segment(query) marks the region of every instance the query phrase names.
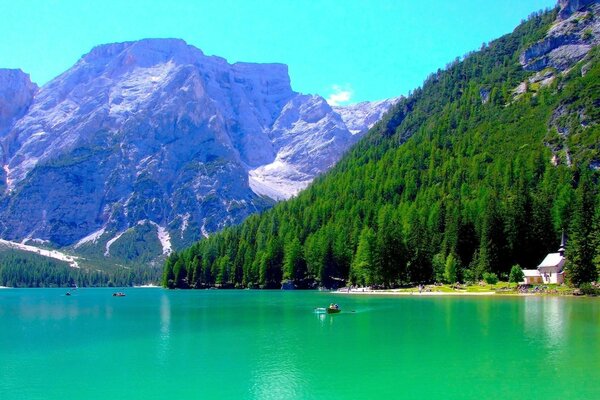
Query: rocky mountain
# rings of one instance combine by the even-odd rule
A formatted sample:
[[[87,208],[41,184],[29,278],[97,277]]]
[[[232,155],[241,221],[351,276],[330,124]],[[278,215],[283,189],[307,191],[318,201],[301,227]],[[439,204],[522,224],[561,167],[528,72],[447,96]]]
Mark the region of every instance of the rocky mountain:
[[[187,244],[269,207],[277,200],[289,197],[305,186],[318,174],[330,168],[353,143],[388,109],[392,102],[363,103],[349,108],[331,108],[322,97],[297,93],[292,90],[286,65],[279,64],[228,63],[225,59],[206,55],[196,48],[176,39],[149,39],[99,46],[83,57],[70,69],[39,89],[21,71],[0,71],[0,130],[3,170],[0,176],[0,237],[15,241],[37,241],[61,247],[71,246],[84,253],[133,259],[148,254],[158,255]]]
[[[588,54],[592,48],[600,43],[600,22],[596,16],[600,13],[600,5],[597,0],[584,1],[580,0],[573,1],[563,0],[559,2],[561,8],[557,19],[543,39],[536,43],[521,54],[520,61],[524,68],[529,71],[540,71],[549,68],[562,72],[569,68]]]
[[[528,71],[536,72],[518,86],[513,92],[518,96],[528,92],[536,92],[540,89],[552,85],[556,79],[568,74],[575,64],[589,57],[590,52],[600,44],[600,3],[596,0],[560,0],[558,16],[542,39],[538,41],[521,53],[519,60],[524,69]],[[575,110],[572,105],[561,105],[554,112],[548,126],[557,132],[557,136],[549,139],[546,143],[552,152],[552,163],[556,165],[561,163],[571,167],[573,163],[569,142],[581,145],[581,135],[586,136],[588,132],[578,132],[577,126],[588,127],[593,119],[581,104]],[[589,60],[581,67],[581,74],[586,75],[590,69],[592,64]],[[592,159],[589,164],[596,169],[600,169],[600,160]]]
[[[254,192],[279,200],[290,198],[308,185],[315,176],[331,168],[346,150],[360,138],[369,128],[375,124],[397,99],[392,99],[374,102],[365,102],[343,107],[331,107],[321,96],[307,96],[299,95],[285,106],[273,127],[271,135],[276,152],[276,157],[272,162],[250,170],[250,184]]]

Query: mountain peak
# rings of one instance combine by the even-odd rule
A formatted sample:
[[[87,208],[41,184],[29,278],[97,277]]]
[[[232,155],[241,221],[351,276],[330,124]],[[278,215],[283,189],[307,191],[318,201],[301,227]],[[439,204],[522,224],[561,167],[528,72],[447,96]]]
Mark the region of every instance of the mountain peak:
[[[156,39],[152,38],[135,41],[105,44],[94,47],[90,52],[82,57],[82,61],[93,64],[100,63],[105,63],[116,58],[121,58],[124,65],[134,65],[144,67],[166,62],[171,60],[177,63],[184,64],[193,63],[204,56],[203,52],[197,48],[187,44],[183,39],[160,38]]]

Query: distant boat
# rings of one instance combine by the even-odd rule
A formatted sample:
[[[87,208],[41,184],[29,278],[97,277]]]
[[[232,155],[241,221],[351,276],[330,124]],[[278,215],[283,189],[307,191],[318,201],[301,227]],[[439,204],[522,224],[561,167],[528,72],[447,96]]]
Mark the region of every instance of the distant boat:
[[[71,293],[70,292],[66,292],[65,295],[66,296],[71,296]]]
[[[125,293],[121,292],[117,292],[113,293],[113,296],[116,297],[125,297],[126,295]]]
[[[333,304],[333,303],[326,307],[327,308],[323,307],[316,308],[315,307],[314,312],[318,314],[325,314],[323,313],[332,314],[336,314],[341,312],[341,309],[338,304]]]
[[[328,308],[327,306],[326,312],[329,314],[336,314],[341,312],[339,305],[335,304],[331,304]]]

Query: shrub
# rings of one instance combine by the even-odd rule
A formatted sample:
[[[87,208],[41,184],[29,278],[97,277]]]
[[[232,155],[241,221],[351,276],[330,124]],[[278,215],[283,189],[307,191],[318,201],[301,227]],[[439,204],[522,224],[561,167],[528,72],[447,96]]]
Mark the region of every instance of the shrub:
[[[582,283],[579,288],[582,294],[591,296],[595,296],[600,295],[600,289],[599,289],[595,287],[590,283]]]
[[[498,282],[498,278],[496,274],[494,273],[489,273],[487,272],[483,274],[483,278],[486,283],[492,286],[496,284]]]

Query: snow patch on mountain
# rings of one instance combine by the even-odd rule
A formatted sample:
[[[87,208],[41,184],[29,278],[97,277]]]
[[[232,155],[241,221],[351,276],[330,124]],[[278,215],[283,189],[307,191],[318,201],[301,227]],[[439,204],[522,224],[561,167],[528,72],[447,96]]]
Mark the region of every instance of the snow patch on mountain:
[[[73,268],[80,268],[80,267],[77,261],[78,257],[72,256],[64,253],[57,250],[49,250],[43,249],[33,246],[15,242],[2,239],[0,239],[0,245],[3,245],[7,247],[37,254],[46,257],[66,262]]]
[[[384,113],[388,111],[392,105],[401,99],[399,98],[394,98],[371,102],[362,102],[346,106],[337,106],[333,107],[333,110],[340,115],[349,131],[354,135],[359,135],[363,134],[369,129],[378,121],[380,120]]]
[[[256,193],[278,201],[287,199],[295,195],[300,191],[307,187],[312,181],[312,177],[298,171],[292,166],[280,160],[277,160],[272,163],[249,171],[249,183],[252,190]]]
[[[172,250],[171,238],[169,232],[163,227],[152,221],[148,221],[149,223],[157,228],[157,236],[161,244],[163,253],[165,255],[171,254]],[[139,224],[141,222],[141,221],[137,223]]]
[[[104,255],[105,257],[109,257],[110,255],[110,248],[114,242],[115,243],[126,231],[121,231],[123,232],[120,232],[115,236],[106,242]]]
[[[76,249],[87,243],[90,243],[95,244],[100,237],[105,233],[105,228],[102,228],[92,233],[78,241],[74,246],[75,250]]]
[[[341,157],[346,150],[368,131],[398,99],[391,99],[374,102],[364,102],[353,105],[331,107],[322,97],[299,95],[286,104],[275,124],[271,136],[277,152],[274,162],[249,170],[249,185],[255,193],[277,200],[283,200],[294,196],[309,185],[316,176],[332,167]]]

